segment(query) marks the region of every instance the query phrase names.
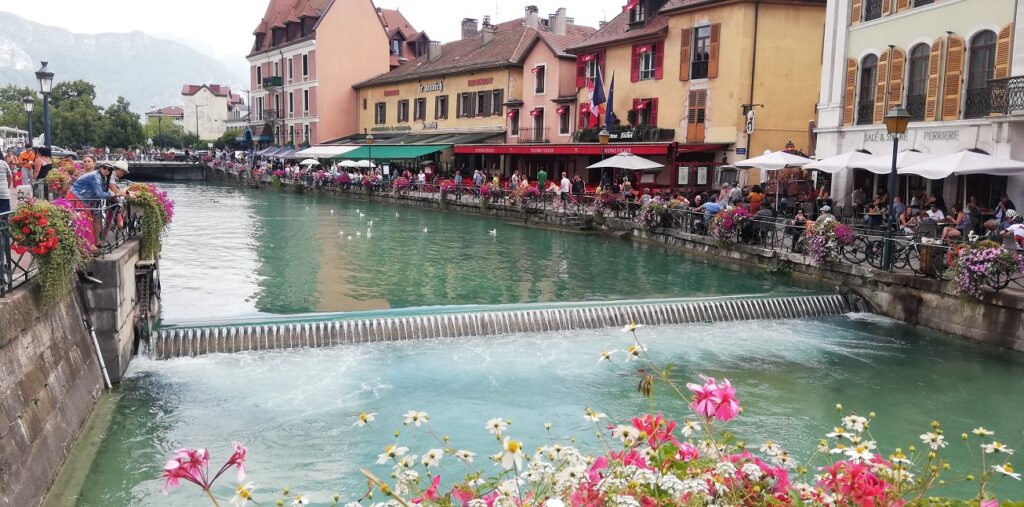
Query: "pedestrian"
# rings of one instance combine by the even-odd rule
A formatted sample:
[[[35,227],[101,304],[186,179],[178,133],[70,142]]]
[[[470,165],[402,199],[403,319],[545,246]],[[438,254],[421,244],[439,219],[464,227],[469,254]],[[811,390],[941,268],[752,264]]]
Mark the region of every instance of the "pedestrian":
[[[462,176],[460,171],[456,171],[454,177],[456,197],[457,200],[461,201],[462,180]]]
[[[546,172],[542,166],[537,173],[537,177],[538,183],[537,188],[543,191],[548,176]]]
[[[560,182],[559,193],[561,200],[561,204],[563,208],[566,208],[569,202],[570,195],[571,189],[571,182],[567,176],[567,172],[562,172],[562,177]]]
[[[578,174],[574,176],[572,183],[572,192],[574,197],[578,203],[582,203],[585,192],[585,185],[581,177]]]
[[[8,163],[4,160],[0,159],[0,215],[9,212],[11,209],[11,203],[12,189],[14,188],[13,173]]]
[[[110,175],[114,166],[108,161],[99,162],[97,170],[82,175],[72,186],[65,198],[69,201],[82,216],[88,219],[90,234],[90,247],[98,241],[97,235],[99,231],[95,225],[98,221],[98,216],[93,212],[93,208],[98,208],[101,200],[110,198],[112,194],[104,187],[104,182]]]

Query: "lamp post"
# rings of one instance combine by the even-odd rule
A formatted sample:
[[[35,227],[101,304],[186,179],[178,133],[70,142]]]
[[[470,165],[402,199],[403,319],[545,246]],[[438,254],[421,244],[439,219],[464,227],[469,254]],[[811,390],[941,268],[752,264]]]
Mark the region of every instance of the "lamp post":
[[[22,99],[25,112],[27,113],[28,121],[28,133],[27,148],[32,146],[33,131],[32,122],[32,114],[34,107],[34,100],[31,96],[27,95]]]
[[[883,258],[883,269],[891,270],[893,261],[893,237],[895,226],[894,200],[897,182],[897,163],[899,140],[900,136],[906,132],[911,116],[905,108],[898,106],[890,110],[884,118],[884,122],[888,133],[892,137],[893,145],[892,163],[888,183],[888,217],[885,235]]]
[[[599,142],[601,146],[601,161],[605,160],[605,149],[608,144],[610,139],[610,135],[607,128],[602,128],[598,135]]]
[[[42,67],[34,73],[38,81],[41,93],[43,97],[43,104],[44,108],[43,112],[44,122],[44,146],[48,149],[52,147],[50,120],[49,111],[49,98],[52,88],[54,73],[48,70],[46,61],[42,61]]]
[[[374,138],[372,134],[368,134],[365,139],[368,149],[368,159],[370,168],[374,167],[372,156],[372,146],[374,142]],[[372,170],[370,174],[373,174]]]

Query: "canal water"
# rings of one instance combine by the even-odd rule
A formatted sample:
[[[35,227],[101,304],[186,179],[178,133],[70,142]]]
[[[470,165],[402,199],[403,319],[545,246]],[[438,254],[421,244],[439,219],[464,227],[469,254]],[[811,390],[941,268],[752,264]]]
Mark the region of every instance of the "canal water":
[[[616,329],[445,339],[208,356],[161,361],[137,358],[114,396],[115,410],[77,500],[77,505],[201,505],[197,489],[188,487],[164,497],[159,477],[162,464],[178,447],[210,447],[214,464],[227,457],[232,440],[249,446],[248,471],[262,505],[272,505],[279,487],[309,495],[321,506],[337,491],[348,501],[363,493],[362,466],[386,477],[389,468],[373,464],[385,445],[398,441],[417,454],[440,446],[426,431],[401,426],[401,413],[412,409],[430,412],[434,434],[453,436],[452,446],[477,451],[479,468],[489,469],[485,458],[498,450],[483,424],[494,416],[513,420],[509,435],[523,440],[528,450],[550,442],[542,424],[552,422],[551,436],[595,450],[594,426],[582,419],[585,406],[604,412],[616,423],[650,409],[636,394],[635,378],[616,365],[596,362],[600,351],[627,348],[630,336]],[[519,227],[506,222],[397,207],[217,187],[171,186],[180,208],[163,257],[163,320],[170,322],[330,310],[408,307],[442,304],[596,300],[647,297],[819,292],[761,272],[727,268],[627,242]],[[815,443],[837,423],[836,402],[864,414],[874,410],[878,417],[870,430],[886,451],[915,444],[933,419],[942,421],[952,445],[947,450],[963,472],[970,458],[957,435],[983,424],[1015,448],[1024,432],[1024,355],[977,345],[864,313],[800,321],[741,322],[640,328],[640,336],[657,362],[675,364],[674,376],[682,383],[702,374],[733,380],[745,411],[732,425],[739,438],[753,445],[771,437],[802,460],[812,455]],[[655,409],[676,418],[685,415],[682,403],[663,389],[656,392]],[[1001,497],[1024,498],[1019,482],[997,484]],[[367,428],[352,427],[359,411],[378,412],[377,421]],[[963,497],[972,495],[971,485],[959,481],[945,491]],[[465,471],[447,459],[441,475],[450,479]],[[223,498],[231,497],[233,484],[226,481],[216,492]],[[370,238],[365,238],[368,220],[375,219]]]

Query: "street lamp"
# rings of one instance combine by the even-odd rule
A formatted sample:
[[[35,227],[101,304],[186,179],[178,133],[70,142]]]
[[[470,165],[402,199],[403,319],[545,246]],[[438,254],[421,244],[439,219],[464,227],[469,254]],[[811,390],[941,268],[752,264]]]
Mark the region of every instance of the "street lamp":
[[[605,158],[605,149],[608,144],[610,139],[610,135],[607,128],[602,128],[598,135],[599,142],[601,146],[601,156],[602,162]]]
[[[370,169],[374,167],[372,156],[372,146],[374,142],[374,138],[372,134],[368,134],[365,139],[368,149],[368,157]],[[371,174],[373,173],[371,170]]]
[[[27,95],[22,99],[25,112],[27,113],[28,119],[28,135],[27,148],[32,146],[33,131],[32,124],[32,114],[34,107],[34,100],[31,96]]]
[[[893,145],[892,163],[888,183],[888,219],[885,233],[883,269],[891,270],[893,261],[893,237],[895,226],[894,199],[896,191],[897,179],[897,163],[899,140],[900,136],[906,132],[911,116],[905,108],[898,106],[890,110],[884,118],[884,122],[888,133],[892,137]]]
[[[42,61],[42,67],[34,73],[38,81],[41,93],[43,97],[44,135],[45,135],[44,146],[48,149],[52,146],[49,110],[49,96],[51,92],[54,74],[48,70],[46,61]]]

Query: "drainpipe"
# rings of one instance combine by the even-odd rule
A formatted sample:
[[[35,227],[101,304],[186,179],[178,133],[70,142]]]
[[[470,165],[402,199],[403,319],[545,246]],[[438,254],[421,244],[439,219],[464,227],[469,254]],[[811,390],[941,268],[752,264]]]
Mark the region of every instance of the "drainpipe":
[[[759,18],[760,0],[755,0],[755,7],[753,33],[753,43],[750,78],[750,84],[747,104],[751,111],[754,106],[754,102],[753,98],[754,94],[756,78],[756,67],[757,49],[759,22]],[[753,133],[749,133],[747,137],[746,147],[747,151],[747,157],[749,158],[753,156],[751,152]],[[746,121],[746,115],[747,111],[744,111],[744,121]]]

